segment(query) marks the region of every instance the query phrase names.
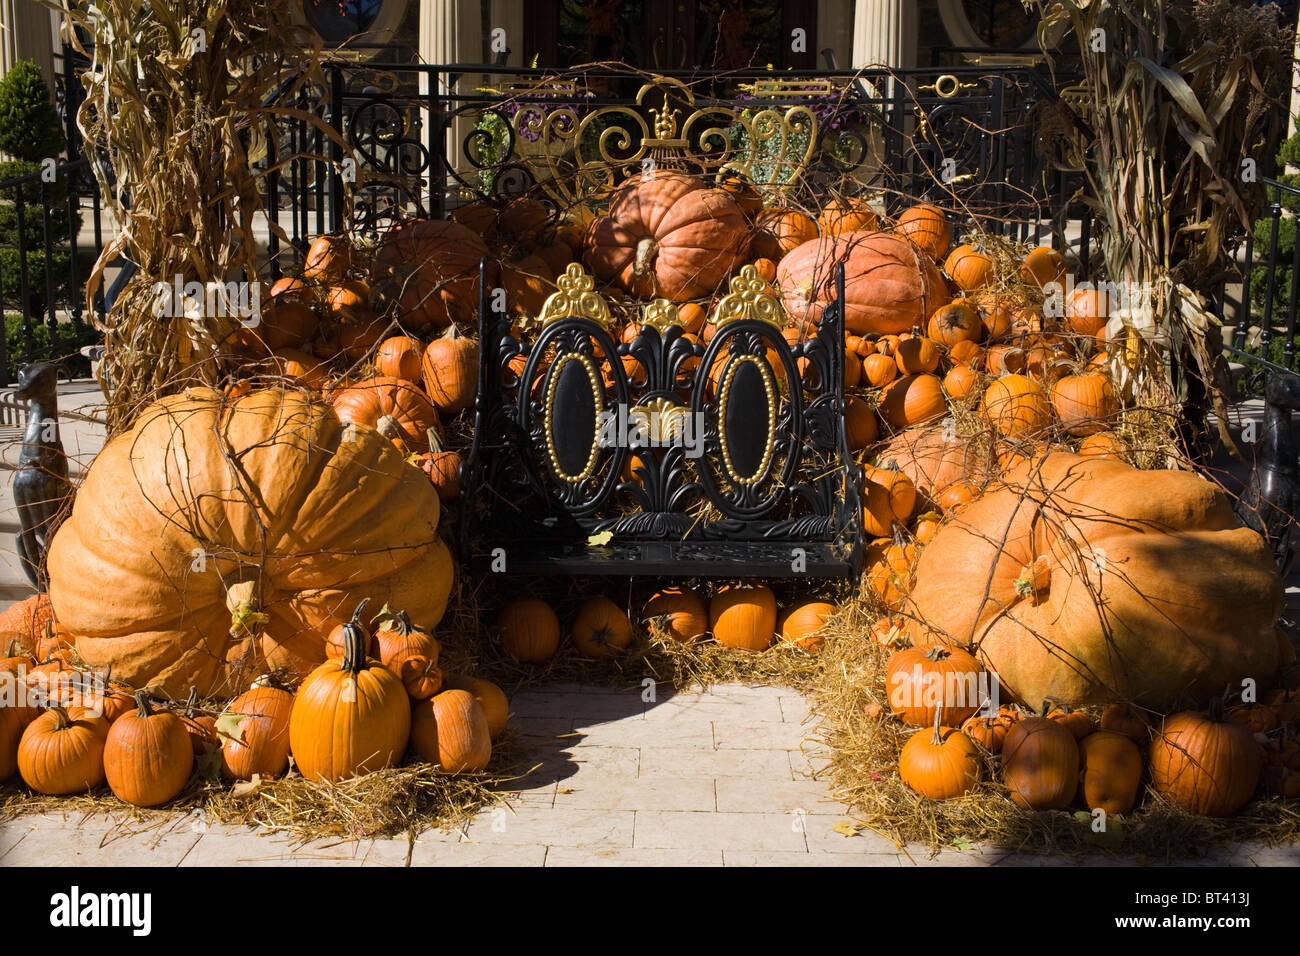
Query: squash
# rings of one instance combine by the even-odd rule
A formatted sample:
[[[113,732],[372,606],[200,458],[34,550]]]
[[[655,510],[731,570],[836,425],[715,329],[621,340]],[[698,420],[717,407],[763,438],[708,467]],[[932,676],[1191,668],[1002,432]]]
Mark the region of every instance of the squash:
[[[916,375],[933,373],[938,367],[940,357],[938,347],[931,339],[920,336],[914,336],[899,343],[894,355],[900,371],[904,375]]]
[[[879,229],[879,218],[867,199],[860,197],[845,197],[834,199],[822,208],[817,225],[822,236],[828,237],[856,231],[875,231]]]
[[[969,440],[945,429],[943,423],[902,432],[894,436],[879,454],[879,460],[891,462],[913,482],[922,498],[933,500],[941,490],[961,481],[970,480],[978,485],[986,483],[993,475],[988,460]]]
[[[1079,786],[1079,747],[1073,735],[1061,724],[1043,717],[1028,717],[1015,723],[1007,732],[1002,749],[1003,778],[1013,801],[1023,807],[1038,810],[1068,808]]]
[[[480,262],[489,252],[479,236],[464,226],[452,221],[415,219],[397,223],[386,232],[376,253],[372,275],[376,290],[382,290],[396,302],[398,320],[407,328],[420,329],[430,325],[440,329],[455,321],[471,321],[478,304]]]
[[[1143,766],[1140,752],[1134,742],[1124,735],[1102,730],[1084,737],[1079,743],[1081,774],[1080,790],[1085,804],[1090,810],[1102,809],[1108,815],[1121,815],[1129,813],[1136,804],[1142,777]]]
[[[773,592],[765,586],[726,585],[711,599],[709,611],[710,628],[716,641],[721,645],[753,651],[763,651],[772,644],[776,629],[777,604]]]
[[[952,249],[944,263],[944,270],[960,290],[968,293],[978,291],[991,283],[994,279],[995,267],[992,259],[968,244],[962,244]]]
[[[927,327],[928,337],[940,345],[950,348],[963,341],[977,342],[984,336],[984,326],[975,307],[964,299],[957,299],[935,310],[930,317]]]
[[[431,342],[424,352],[421,362],[421,369],[425,387],[435,406],[444,414],[453,415],[472,406],[476,396],[478,377],[479,353],[477,342],[461,335],[453,324],[443,336]]]
[[[503,732],[508,723],[509,711],[509,701],[503,690],[493,682],[480,678],[444,672],[444,689],[457,689],[469,692],[482,708],[487,720],[490,736],[494,740]]]
[[[631,624],[626,613],[608,597],[596,596],[585,601],[579,608],[572,627],[572,636],[575,645],[584,656],[593,659],[605,659],[617,656],[627,648],[631,640]]]
[[[444,503],[458,498],[462,489],[461,481],[462,457],[458,452],[445,450],[442,440],[436,431],[429,431],[430,451],[415,456],[413,461],[408,457],[410,461],[421,469],[437,492],[440,500]]]
[[[880,353],[875,353],[865,356],[862,360],[862,375],[869,387],[882,388],[888,385],[898,377],[899,373],[897,364],[891,356]]]
[[[741,208],[732,195],[723,189],[711,188],[704,180],[683,174],[669,173],[628,183],[615,194],[608,213],[592,222],[583,261],[592,275],[642,299],[661,297],[680,303],[713,293],[744,260],[750,228]]]
[[[394,614],[381,617],[382,623],[375,631],[372,641],[380,662],[401,680],[411,698],[417,700],[425,699],[438,692],[442,683],[442,674],[439,668],[440,645],[429,630],[414,625],[405,610],[399,610]]]
[[[952,239],[951,226],[945,213],[937,207],[929,204],[921,204],[908,208],[898,217],[893,234],[902,236],[910,241],[935,261],[942,260],[950,247]]]
[[[982,761],[973,741],[959,730],[941,725],[941,709],[937,709],[932,729],[917,730],[905,743],[899,757],[899,775],[907,786],[927,797],[938,800],[954,799],[972,791],[978,784],[982,775]]]
[[[343,658],[326,660],[303,680],[293,701],[289,721],[289,745],[296,766],[306,779],[335,782],[398,763],[405,752],[411,725],[411,705],[402,682],[378,661],[367,657],[365,632],[352,628],[345,633]]]
[[[425,760],[439,765],[444,773],[476,772],[485,769],[491,759],[491,733],[486,715],[474,696],[465,690],[451,689],[415,703],[412,708],[411,725],[411,747]]]
[[[750,248],[753,255],[779,262],[784,255],[805,242],[817,239],[819,234],[817,224],[800,210],[785,208],[769,208],[762,211],[755,217],[755,228]]]
[[[806,601],[788,609],[782,614],[778,622],[778,632],[781,640],[807,651],[814,652],[819,651],[825,643],[824,629],[828,620],[836,611],[835,605],[822,601]]]
[[[1051,388],[1051,403],[1067,432],[1073,435],[1083,436],[1106,430],[1120,410],[1120,401],[1108,374],[1100,371],[1086,371],[1081,374],[1064,376],[1056,381]]]
[[[1066,327],[1078,336],[1102,338],[1109,316],[1109,295],[1090,288],[1075,288],[1066,301],[1065,308]]]
[[[869,546],[864,557],[866,583],[870,591],[880,603],[889,608],[898,608],[910,590],[918,551],[913,543],[899,544],[892,543],[887,539],[881,539]]]
[[[915,509],[917,498],[916,488],[906,476],[896,469],[864,465],[861,492],[863,511],[863,532],[872,537],[892,537],[895,524],[905,525]]]
[[[137,711],[119,717],[108,730],[103,753],[104,774],[109,787],[118,798],[138,806],[153,807],[173,799],[181,793],[194,767],[194,755],[185,724],[177,714],[166,711],[154,711],[145,693],[141,691],[136,694]]]
[[[1001,754],[1007,733],[1015,721],[1008,715],[1001,713],[991,717],[982,716],[977,713],[961,724],[961,730],[976,743],[993,754]]]
[[[497,622],[501,643],[507,655],[523,663],[543,664],[552,657],[558,648],[560,637],[560,625],[555,613],[546,602],[532,598],[517,598],[508,603],[498,615]]]
[[[238,780],[250,780],[255,773],[265,778],[277,777],[287,769],[290,750],[289,725],[295,698],[288,691],[269,686],[255,686],[232,700],[219,720],[222,770],[227,777]]]
[[[1274,625],[1284,598],[1278,573],[1261,536],[1236,522],[1230,501],[1220,488],[1186,471],[1139,471],[1119,462],[1054,452],[1007,471],[1004,486],[990,490],[966,507],[959,521],[945,524],[921,555],[912,596],[916,620],[908,626],[915,643],[978,644],[980,660],[999,676],[1004,692],[1040,710],[1046,698],[1074,708],[1126,698],[1154,708],[1170,703],[1184,694],[1209,694],[1249,676],[1264,685],[1277,669],[1278,651]],[[1016,587],[1024,568],[1046,558],[1048,587],[1034,599]]]
[[[8,649],[10,658],[14,656],[14,648],[28,655],[36,651],[39,639],[45,634],[47,627],[54,628],[52,608],[47,593],[38,593],[10,605],[0,616],[0,648]]]
[[[819,321],[823,310],[835,297],[835,266],[843,261],[845,269],[845,309],[844,322],[846,330],[860,335],[903,332],[925,324],[930,315],[950,299],[942,277],[932,260],[904,238],[879,232],[847,232],[837,236],[810,241],[789,252],[778,265],[778,282],[787,312],[794,323],[809,326]]]
[[[380,345],[375,358],[376,372],[381,376],[401,379],[417,383],[421,382],[421,360],[423,346],[419,339],[404,334],[386,338]]]
[[[234,695],[257,675],[283,669],[293,676],[305,674],[324,657],[324,639],[345,605],[351,607],[362,596],[403,608],[431,627],[443,615],[452,580],[451,556],[437,535],[440,501],[426,479],[374,430],[357,428],[350,436],[329,407],[295,391],[258,390],[231,404],[217,391],[195,387],[144,408],[131,429],[110,440],[91,465],[68,518],[54,536],[49,555],[50,597],[56,615],[88,667],[100,670],[111,664],[118,679],[181,699],[194,686],[202,696]]]
[[[952,723],[959,725],[978,711],[981,705],[979,686],[983,669],[976,658],[959,648],[935,645],[928,647],[915,647],[895,652],[888,660],[886,670],[886,690],[891,711],[911,726],[926,727],[935,721],[939,708],[945,712]]]
[[[981,410],[984,416],[998,433],[1011,438],[1022,438],[1037,435],[1046,429],[1052,422],[1052,405],[1047,396],[1035,382],[1023,375],[1011,374],[1002,376],[991,383],[985,391],[981,405]]]
[[[302,274],[303,278],[329,284],[337,283],[343,280],[352,267],[353,262],[351,244],[345,235],[336,234],[318,236],[312,240],[306,255]]]
[[[53,705],[25,727],[17,749],[17,768],[24,782],[38,793],[50,795],[68,795],[93,789],[105,781],[103,758],[108,728],[104,721],[80,709]]]
[[[404,453],[424,451],[429,447],[428,431],[441,429],[437,411],[416,385],[404,379],[381,376],[361,381],[337,391],[331,401],[340,421],[371,426]]]
[[[1185,711],[1167,717],[1151,745],[1150,758],[1151,783],[1154,790],[1189,812],[1215,817],[1233,816],[1249,802],[1259,782],[1264,762],[1264,752],[1246,725],[1226,719],[1220,698],[1212,698],[1208,713]]]
[[[855,396],[848,396],[845,406],[845,426],[849,450],[858,451],[875,442],[878,436],[879,428],[874,410],[865,402]]]
[[[505,300],[508,314],[521,319],[535,317],[541,313],[547,298],[556,292],[555,273],[545,259],[534,254],[508,261],[503,267],[501,273],[501,286],[505,291]]]
[[[879,407],[880,414],[893,429],[900,430],[923,424],[946,415],[948,410],[943,394],[941,380],[934,374],[912,374],[897,379],[884,388]]]
[[[665,636],[680,642],[692,642],[702,639],[707,633],[709,626],[708,606],[696,591],[686,588],[666,588],[654,594],[643,606],[642,620],[656,625]]]
[[[1102,731],[1118,733],[1138,743],[1143,743],[1149,738],[1150,728],[1142,712],[1131,704],[1126,702],[1118,702],[1106,707],[1100,718],[1099,725]]]
[[[1092,433],[1081,440],[1078,447],[1078,455],[1105,458],[1123,462],[1127,460],[1127,447],[1119,437],[1113,431],[1101,430]]]
[[[1019,275],[1022,280],[1038,289],[1042,290],[1052,283],[1060,283],[1066,274],[1067,266],[1061,254],[1051,247],[1040,246],[1034,248],[1025,256],[1019,269]]]

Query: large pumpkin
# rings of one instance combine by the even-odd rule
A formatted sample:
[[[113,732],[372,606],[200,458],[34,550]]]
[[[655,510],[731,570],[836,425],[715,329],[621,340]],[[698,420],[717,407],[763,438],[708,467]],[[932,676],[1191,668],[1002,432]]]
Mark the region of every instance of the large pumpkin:
[[[777,278],[787,311],[794,321],[808,323],[819,320],[823,308],[835,298],[835,266],[842,261],[845,267],[845,328],[857,334],[900,333],[925,324],[931,314],[950,299],[940,271],[928,257],[903,237],[876,232],[849,232],[808,242],[789,252],[779,263]]]
[[[1224,717],[1221,699],[1213,698],[1208,714],[1186,711],[1169,716],[1152,743],[1150,757],[1152,787],[1159,793],[1190,812],[1219,817],[1233,815],[1248,803],[1258,784],[1264,761],[1264,752],[1248,727]]]
[[[183,698],[192,685],[203,695],[238,692],[255,676],[280,668],[303,675],[324,657],[324,637],[363,597],[402,608],[431,628],[442,618],[453,575],[448,550],[437,535],[439,497],[424,475],[375,431],[358,428],[349,436],[330,408],[295,391],[265,390],[252,393],[223,408],[221,393],[198,387],[148,406],[132,428],[111,440],[91,465],[68,520],[56,532],[49,555],[50,597],[62,630],[75,637],[78,653],[95,670],[112,665],[115,678]]]
[[[946,523],[922,553],[912,594],[916,619],[909,625],[915,642],[977,645],[980,658],[999,676],[1004,691],[1039,709],[1047,697],[1070,706],[1108,703],[1118,697],[1157,707],[1187,693],[1209,694],[1248,676],[1265,683],[1277,669],[1278,651],[1273,626],[1282,603],[1281,581],[1262,537],[1237,523],[1227,496],[1216,486],[1186,471],[1140,471],[1117,461],[1054,453],[1008,471],[1004,486],[986,493],[963,509],[960,521]]]
[[[968,439],[960,437],[940,423],[928,427],[906,430],[894,436],[877,457],[883,462],[891,462],[912,481],[921,495],[928,498],[935,498],[941,490],[959,482],[968,480],[981,484],[989,478],[991,470],[988,455],[980,450]]]
[[[374,285],[398,303],[398,317],[405,326],[418,329],[427,326],[444,327],[454,320],[470,321],[477,305],[480,260],[487,255],[487,247],[479,236],[459,223],[439,220],[410,220],[396,225],[387,232],[375,255],[373,273]]]
[[[713,293],[743,259],[749,241],[749,228],[741,207],[728,191],[710,187],[698,178],[677,174],[668,174],[628,183],[615,196],[608,215],[595,219],[588,234],[584,262],[593,275],[641,298],[663,297],[678,303]]]

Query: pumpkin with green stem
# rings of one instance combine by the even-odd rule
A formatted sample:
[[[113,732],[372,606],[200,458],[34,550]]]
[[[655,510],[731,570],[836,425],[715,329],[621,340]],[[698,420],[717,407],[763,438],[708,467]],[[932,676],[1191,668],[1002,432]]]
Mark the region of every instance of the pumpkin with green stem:
[[[910,726],[925,727],[932,723],[938,709],[943,708],[953,723],[959,725],[980,709],[979,679],[984,669],[971,654],[959,648],[935,645],[928,647],[915,647],[895,652],[887,661],[886,686],[891,710]]]
[[[365,631],[349,626],[344,632],[342,660],[327,660],[304,679],[293,702],[289,723],[290,751],[303,777],[334,782],[397,764],[406,749],[411,719],[410,700],[401,681],[378,661],[367,657]]]
[[[375,632],[373,640],[380,662],[402,681],[412,699],[421,700],[433,696],[442,686],[442,674],[438,667],[440,645],[431,632],[413,624],[406,611],[402,610],[391,616],[381,615],[382,622]]]
[[[899,758],[899,773],[904,783],[917,792],[932,799],[947,800],[965,795],[977,786],[982,776],[982,761],[974,742],[958,729],[941,726],[942,708],[936,708],[932,729],[917,730],[904,745]]]

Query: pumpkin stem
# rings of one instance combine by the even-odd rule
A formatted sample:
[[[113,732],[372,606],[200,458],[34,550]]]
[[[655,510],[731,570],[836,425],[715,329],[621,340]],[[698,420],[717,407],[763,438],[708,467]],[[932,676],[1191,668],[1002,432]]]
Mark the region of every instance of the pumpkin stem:
[[[403,637],[409,636],[414,629],[406,610],[401,610],[396,613],[390,628],[398,634]]]
[[[49,702],[46,707],[47,711],[55,714],[55,730],[64,730],[71,726],[72,721],[64,706],[57,702]]]
[[[1225,717],[1225,710],[1223,698],[1217,696],[1210,699],[1207,711],[1207,717],[1213,722],[1219,723],[1224,721]]]
[[[254,625],[269,623],[269,616],[258,609],[257,582],[250,580],[235,583],[227,589],[226,604],[231,614],[230,635],[237,638],[254,636]]]
[[[185,704],[184,717],[193,719],[194,714],[194,710],[197,703],[197,695],[195,687],[191,685]]]
[[[939,662],[951,656],[950,651],[937,644],[931,646],[926,653],[926,659],[932,662]]]
[[[942,712],[942,705],[941,703],[936,706],[936,711],[932,739],[932,745],[937,746],[941,746],[943,741],[940,732]]]
[[[435,454],[441,453],[445,451],[445,446],[443,441],[436,428],[431,427],[426,430],[426,435],[431,452]]]
[[[634,274],[640,278],[651,273],[654,259],[658,251],[657,241],[652,237],[644,237],[637,242],[634,263]]]
[[[361,613],[369,602],[369,598],[364,598],[355,610],[352,620],[343,626],[343,652],[342,668],[355,676],[365,669],[367,661],[367,634],[360,620]]]
[[[150,706],[147,695],[145,690],[140,690],[135,693],[134,697],[137,704],[137,716],[141,718],[147,718],[153,714],[153,710]]]

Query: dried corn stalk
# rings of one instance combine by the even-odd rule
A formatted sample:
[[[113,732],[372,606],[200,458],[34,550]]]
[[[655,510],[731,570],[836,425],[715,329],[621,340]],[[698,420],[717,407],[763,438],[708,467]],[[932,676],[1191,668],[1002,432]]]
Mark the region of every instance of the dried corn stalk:
[[[110,431],[123,429],[143,404],[192,382],[216,383],[221,367],[219,344],[233,331],[239,315],[160,314],[154,283],[252,281],[259,262],[253,226],[263,208],[262,193],[241,137],[283,115],[310,122],[338,141],[319,115],[284,106],[317,74],[321,42],[315,32],[301,24],[299,0],[96,0],[41,0],[64,14],[66,36],[75,37],[74,26],[92,39],[92,67],[82,78],[88,95],[77,117],[88,155],[101,154],[108,162],[93,164],[107,208],[121,230],[103,251],[86,286],[88,303],[103,286],[105,268],[120,255],[138,266],[103,322],[107,350],[100,377],[108,392]]]

